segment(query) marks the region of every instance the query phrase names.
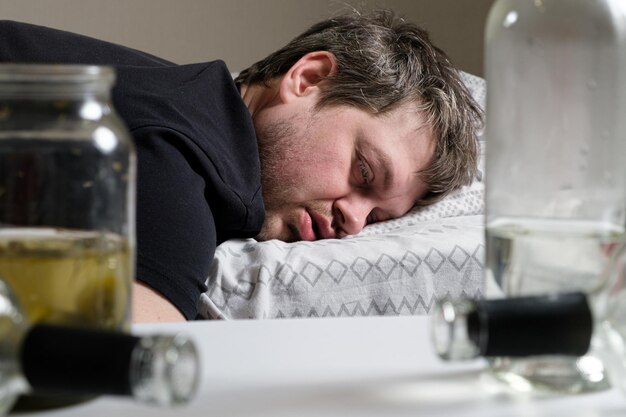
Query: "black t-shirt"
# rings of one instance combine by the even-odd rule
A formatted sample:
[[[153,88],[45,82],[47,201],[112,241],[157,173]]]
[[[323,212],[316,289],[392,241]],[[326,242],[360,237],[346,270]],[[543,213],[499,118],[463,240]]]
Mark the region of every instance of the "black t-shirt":
[[[189,319],[196,318],[199,295],[206,290],[205,282],[216,246],[227,239],[253,237],[259,232],[265,215],[261,195],[259,159],[256,138],[251,117],[224,63],[220,61],[186,65],[177,65],[146,53],[84,36],[39,26],[0,20],[0,62],[67,63],[109,65],[115,67],[117,79],[113,92],[114,106],[131,131],[136,145],[138,165],[137,202],[137,278],[163,294]]]

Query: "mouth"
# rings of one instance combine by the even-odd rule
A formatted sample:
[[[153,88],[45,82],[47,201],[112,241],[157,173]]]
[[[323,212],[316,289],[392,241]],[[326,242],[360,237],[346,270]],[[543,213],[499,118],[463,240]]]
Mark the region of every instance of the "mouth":
[[[336,234],[329,220],[322,215],[312,210],[304,209],[300,220],[299,229],[301,239],[307,241],[311,241],[323,239],[330,239],[335,238]]]
[[[316,225],[308,211],[304,209],[302,215],[300,218],[298,230],[301,240],[308,241],[313,241],[317,239],[316,230]]]

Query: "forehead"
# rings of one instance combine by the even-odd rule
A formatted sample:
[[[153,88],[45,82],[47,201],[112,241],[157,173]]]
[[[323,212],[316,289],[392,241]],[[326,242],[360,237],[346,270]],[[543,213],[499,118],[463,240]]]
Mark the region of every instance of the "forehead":
[[[328,117],[335,119],[335,123],[331,122],[332,127],[348,130],[361,126],[362,130],[378,134],[381,141],[398,141],[402,140],[426,142],[421,145],[426,145],[433,141],[433,131],[432,127],[418,106],[410,103],[401,106],[393,110],[382,113],[374,113],[348,105],[330,106],[322,108],[322,113],[326,113],[324,118],[326,123],[330,121]]]

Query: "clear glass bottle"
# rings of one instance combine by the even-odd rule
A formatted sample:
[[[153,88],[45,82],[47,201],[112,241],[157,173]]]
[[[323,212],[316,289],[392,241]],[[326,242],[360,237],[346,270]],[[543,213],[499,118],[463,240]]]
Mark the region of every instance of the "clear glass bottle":
[[[0,64],[0,273],[13,289],[33,321],[121,329],[129,326],[130,285],[134,278],[135,212],[135,153],[129,132],[111,104],[111,89],[114,83],[115,74],[112,68],[100,66]]]
[[[623,238],[626,221],[626,166],[622,159],[626,152],[626,59],[626,2],[619,0],[499,0],[494,3],[488,17],[485,40],[487,92],[486,225],[486,278],[499,284],[505,297],[580,290],[591,293],[600,285],[599,278],[610,260],[614,244]],[[495,358],[491,364],[494,374],[506,382],[523,380],[532,387],[562,392],[576,392],[600,390],[609,386],[597,373],[598,361],[590,357],[584,362],[553,356],[533,359]]]
[[[194,342],[182,335],[156,335],[139,337],[113,330],[76,328],[53,324],[30,324],[8,286],[0,280],[0,415],[6,415],[20,394],[31,393],[45,393],[48,397],[60,396],[96,395],[103,394],[129,396],[140,402],[162,406],[183,404],[189,401],[195,393],[199,382],[199,361]]]

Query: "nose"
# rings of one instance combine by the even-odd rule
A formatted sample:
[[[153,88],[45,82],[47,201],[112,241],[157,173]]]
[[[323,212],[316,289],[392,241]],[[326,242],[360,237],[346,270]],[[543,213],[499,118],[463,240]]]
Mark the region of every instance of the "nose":
[[[373,210],[374,206],[372,201],[362,196],[352,194],[334,201],[333,206],[333,214],[335,227],[340,236],[342,232],[348,235],[357,234],[365,227],[369,213]]]

